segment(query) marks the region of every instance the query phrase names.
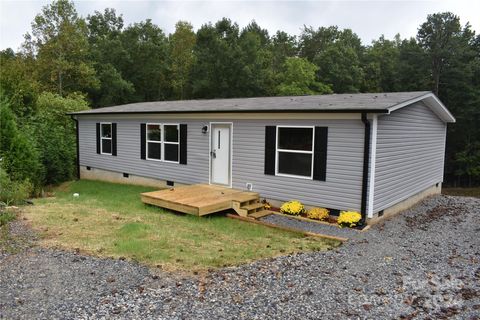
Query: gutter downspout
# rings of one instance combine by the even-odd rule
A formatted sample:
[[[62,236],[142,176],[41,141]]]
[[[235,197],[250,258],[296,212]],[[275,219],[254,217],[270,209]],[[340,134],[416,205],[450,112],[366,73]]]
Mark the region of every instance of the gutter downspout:
[[[369,170],[369,166],[371,137],[371,124],[367,117],[367,113],[363,112],[361,116],[361,119],[365,126],[364,137],[364,144],[363,167],[362,187],[361,204],[361,213],[362,217],[361,221],[364,226],[367,216],[368,186],[369,174],[370,174]]]
[[[76,119],[74,115],[71,115],[72,120],[75,121],[76,133],[76,175],[78,180],[80,180],[80,168],[79,153],[79,126],[78,119]]]

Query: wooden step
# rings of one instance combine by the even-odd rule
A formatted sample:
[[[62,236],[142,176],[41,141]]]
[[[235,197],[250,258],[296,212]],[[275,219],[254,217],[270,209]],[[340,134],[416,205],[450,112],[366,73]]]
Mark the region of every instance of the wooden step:
[[[255,200],[259,200],[259,194],[257,193],[250,192],[247,192],[243,193],[236,194],[232,197],[232,201],[235,201],[241,203],[247,202]]]
[[[258,211],[248,215],[248,217],[252,218],[257,219],[273,214],[273,212],[269,210],[261,210],[263,211]]]
[[[251,204],[249,204],[241,207],[241,209],[243,209],[249,211],[264,207],[264,204],[263,204],[259,202]]]

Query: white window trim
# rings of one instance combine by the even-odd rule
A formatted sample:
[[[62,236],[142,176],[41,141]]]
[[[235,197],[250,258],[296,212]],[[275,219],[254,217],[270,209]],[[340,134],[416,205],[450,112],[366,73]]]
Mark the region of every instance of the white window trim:
[[[145,137],[146,151],[146,160],[169,163],[180,164],[180,124],[176,123],[146,123]],[[165,144],[178,145],[178,161],[165,160]],[[177,142],[169,142],[165,141],[165,133],[164,126],[177,126],[178,137]],[[160,137],[160,141],[154,140],[148,140],[148,125],[156,125],[160,126],[161,133]],[[149,143],[155,143],[160,144],[161,154],[160,159],[150,158],[148,156],[148,149]]]
[[[277,176],[297,178],[302,179],[309,180],[313,180],[314,157],[315,139],[315,126],[288,125],[276,125],[276,135],[275,158],[275,175]],[[312,151],[301,150],[279,149],[278,145],[279,139],[279,132],[281,128],[312,128]],[[278,169],[279,165],[279,152],[297,153],[306,154],[311,154],[312,158],[310,176],[306,176],[298,175],[291,174],[279,173]]]
[[[112,123],[110,122],[100,122],[100,153],[103,155],[112,155],[113,147],[113,141],[112,137],[108,138],[107,137],[103,137],[103,125],[110,125],[110,128],[111,136],[113,136],[112,127]],[[103,140],[110,140],[111,142],[111,151],[110,153],[104,152],[103,151]]]

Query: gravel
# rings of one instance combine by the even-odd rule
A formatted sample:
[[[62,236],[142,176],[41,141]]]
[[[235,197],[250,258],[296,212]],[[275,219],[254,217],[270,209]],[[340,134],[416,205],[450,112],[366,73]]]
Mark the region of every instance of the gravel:
[[[359,230],[347,228],[340,228],[335,225],[329,225],[321,223],[305,221],[276,214],[271,214],[273,215],[265,216],[259,220],[270,223],[284,227],[320,234],[338,237],[349,239],[358,235]]]
[[[480,199],[442,196],[438,196],[426,200],[415,207],[383,224],[374,226],[366,232],[358,233],[342,246],[330,251],[305,253],[264,260],[242,266],[211,271],[196,275],[182,275],[163,272],[154,272],[138,264],[126,261],[88,257],[78,254],[35,247],[14,255],[0,256],[0,318],[56,319],[61,318],[94,319],[340,319],[346,318],[361,319],[391,318],[414,319],[479,319],[480,312]]]
[[[21,252],[33,246],[38,238],[36,233],[25,225],[21,220],[15,220],[4,226],[0,226],[0,261],[8,256],[16,253]]]

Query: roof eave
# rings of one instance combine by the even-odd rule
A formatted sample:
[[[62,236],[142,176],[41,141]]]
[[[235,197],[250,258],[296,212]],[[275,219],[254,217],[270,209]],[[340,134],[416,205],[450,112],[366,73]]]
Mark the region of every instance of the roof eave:
[[[209,113],[383,113],[389,113],[389,109],[359,109],[325,110],[307,110],[305,109],[301,110],[295,109],[290,110],[214,110],[206,111],[208,110],[194,111],[128,111],[124,112],[122,111],[88,112],[73,112],[66,114],[71,116],[92,115],[107,115],[112,114],[116,115],[129,114],[187,114],[194,113],[192,114],[204,113],[202,114]]]

